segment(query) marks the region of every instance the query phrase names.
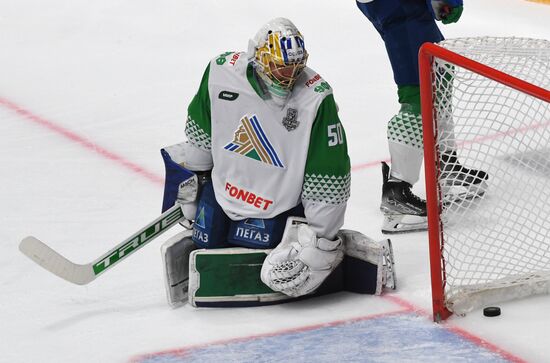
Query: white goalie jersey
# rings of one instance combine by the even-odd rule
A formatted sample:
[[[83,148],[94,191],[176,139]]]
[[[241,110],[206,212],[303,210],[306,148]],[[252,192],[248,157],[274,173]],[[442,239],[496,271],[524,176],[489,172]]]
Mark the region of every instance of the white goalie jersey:
[[[212,180],[217,201],[229,217],[234,220],[249,218],[272,218],[302,203],[309,223],[319,236],[333,238],[343,224],[346,203],[350,193],[350,167],[345,134],[339,119],[331,88],[319,74],[308,68],[301,73],[285,105],[280,107],[266,101],[263,90],[245,53],[227,52],[213,59],[209,64],[203,76],[200,87],[188,109],[188,117],[185,131],[188,141],[186,148],[186,167],[191,170],[199,171],[212,169]]]

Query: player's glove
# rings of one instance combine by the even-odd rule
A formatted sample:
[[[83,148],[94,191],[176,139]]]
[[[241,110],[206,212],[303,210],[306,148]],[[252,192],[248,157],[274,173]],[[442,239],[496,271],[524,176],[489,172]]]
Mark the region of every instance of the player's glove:
[[[182,207],[182,211],[186,220],[181,224],[186,228],[190,228],[191,224],[195,217],[200,189],[210,178],[210,171],[191,171],[182,166],[185,161],[185,150],[184,143],[182,143],[163,148],[161,152],[164,161],[166,172],[165,185],[162,210],[163,212],[177,203]]]
[[[443,24],[448,24],[457,22],[460,18],[462,14],[463,10],[463,0],[427,0],[428,6],[433,15],[436,20],[441,20]]]
[[[182,208],[183,213],[186,219],[190,220],[194,220],[198,204],[197,202],[199,190],[199,182],[196,174],[191,177],[187,179],[180,183],[178,187],[178,191],[176,201]]]

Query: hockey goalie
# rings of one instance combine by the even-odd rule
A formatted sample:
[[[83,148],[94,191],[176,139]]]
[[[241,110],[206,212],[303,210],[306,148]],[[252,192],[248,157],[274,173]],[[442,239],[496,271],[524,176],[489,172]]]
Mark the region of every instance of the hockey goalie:
[[[197,93],[189,105],[185,132],[188,141],[162,149],[166,172],[163,212],[176,204],[180,204],[189,230],[178,234],[163,244],[162,251],[166,274],[166,286],[170,304],[176,306],[189,300],[193,306],[228,306],[268,304],[306,296],[345,290],[379,295],[384,287],[395,288],[395,278],[390,240],[375,241],[358,232],[341,229],[350,192],[350,167],[345,134],[330,85],[317,73],[306,66],[308,58],[303,36],[289,19],[277,18],[265,24],[250,42],[247,52],[226,52],[212,59],[206,68]]]

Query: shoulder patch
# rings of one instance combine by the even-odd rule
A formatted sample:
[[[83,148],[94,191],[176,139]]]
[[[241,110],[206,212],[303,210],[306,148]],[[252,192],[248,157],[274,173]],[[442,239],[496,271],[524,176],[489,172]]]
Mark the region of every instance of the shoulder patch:
[[[218,65],[222,65],[226,63],[227,61],[227,56],[233,53],[234,52],[227,52],[220,54],[216,59],[216,64]]]
[[[326,91],[331,90],[331,86],[324,80],[314,87],[314,91],[318,93],[323,93]]]
[[[226,64],[231,66],[235,66],[235,65],[240,58],[242,56],[243,52],[234,52],[231,51],[220,54],[215,60],[216,64],[221,66]]]
[[[321,80],[321,76],[319,74],[315,74],[314,76],[306,81],[305,84],[306,87],[311,87],[320,80]]]
[[[327,81],[326,81],[317,73],[316,73],[307,80],[304,84],[304,88],[314,89],[313,90],[314,92],[319,93],[323,93],[326,91],[331,90],[331,88]]]
[[[240,57],[243,54],[241,53],[233,53],[233,54],[229,62],[230,65],[233,66],[235,65],[237,61]]]

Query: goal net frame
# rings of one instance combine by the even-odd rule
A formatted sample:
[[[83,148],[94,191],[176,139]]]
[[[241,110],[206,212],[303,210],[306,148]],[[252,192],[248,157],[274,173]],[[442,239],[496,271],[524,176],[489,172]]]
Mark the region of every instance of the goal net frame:
[[[438,181],[439,169],[439,151],[436,142],[438,129],[437,114],[434,104],[435,83],[434,64],[436,58],[452,65],[463,68],[506,86],[546,102],[550,102],[550,91],[468,58],[436,44],[426,42],[419,51],[419,67],[424,146],[424,157],[426,192],[430,264],[433,316],[434,321],[444,320],[453,314],[446,305],[445,291],[446,283],[445,259],[443,254],[445,243],[443,230],[444,226],[440,217],[443,206],[443,198]]]

